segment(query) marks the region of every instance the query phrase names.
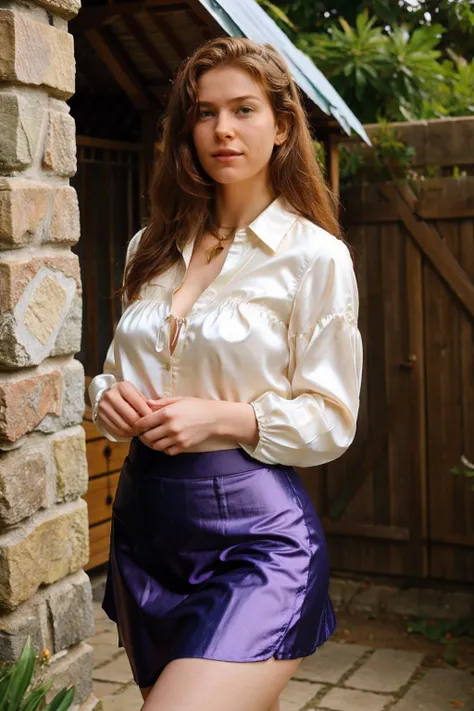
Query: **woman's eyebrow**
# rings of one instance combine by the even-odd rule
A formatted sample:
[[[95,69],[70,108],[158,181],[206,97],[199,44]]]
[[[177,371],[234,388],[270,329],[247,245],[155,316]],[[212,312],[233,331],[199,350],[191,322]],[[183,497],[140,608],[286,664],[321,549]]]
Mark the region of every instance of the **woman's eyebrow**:
[[[243,101],[248,100],[253,100],[260,101],[259,97],[252,95],[245,95],[247,96],[235,97],[233,98],[228,101],[229,104]],[[201,100],[199,102],[198,100],[198,105],[207,105],[214,106],[216,102]]]

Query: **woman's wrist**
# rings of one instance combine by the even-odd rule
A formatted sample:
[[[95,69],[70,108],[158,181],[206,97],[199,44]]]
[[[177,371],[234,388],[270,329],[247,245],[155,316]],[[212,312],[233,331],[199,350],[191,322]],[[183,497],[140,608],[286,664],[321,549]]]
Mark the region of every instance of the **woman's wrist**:
[[[259,437],[258,424],[254,409],[251,404],[243,403],[237,403],[226,401],[212,401],[214,409],[214,435],[233,440],[254,446],[258,444]]]

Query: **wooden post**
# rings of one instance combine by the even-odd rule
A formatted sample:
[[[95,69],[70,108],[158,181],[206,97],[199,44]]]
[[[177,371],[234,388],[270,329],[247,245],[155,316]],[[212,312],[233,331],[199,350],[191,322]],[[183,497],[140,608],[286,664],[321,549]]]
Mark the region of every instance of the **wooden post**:
[[[340,185],[339,162],[339,154],[337,137],[334,133],[330,133],[324,140],[325,159],[326,167],[326,177],[330,187],[336,198],[339,198]]]

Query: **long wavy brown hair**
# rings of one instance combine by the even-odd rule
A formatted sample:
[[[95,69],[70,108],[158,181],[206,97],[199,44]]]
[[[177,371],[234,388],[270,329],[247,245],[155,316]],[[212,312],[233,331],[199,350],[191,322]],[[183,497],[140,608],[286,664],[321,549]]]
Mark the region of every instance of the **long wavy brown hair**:
[[[297,88],[282,56],[269,44],[260,45],[246,38],[225,37],[211,40],[198,48],[180,67],[171,90],[167,110],[163,118],[161,152],[155,163],[150,188],[150,217],[138,244],[125,269],[123,284],[117,293],[128,301],[136,299],[142,286],[154,277],[166,271],[180,259],[180,248],[209,230],[215,231],[215,202],[216,184],[203,170],[197,158],[192,135],[194,125],[198,118],[198,80],[207,70],[230,65],[248,72],[265,90],[273,108],[275,118],[288,127],[288,138],[280,145],[274,147],[269,166],[270,188],[275,196],[283,196],[297,213],[331,233],[340,236],[340,230],[336,214],[336,201],[325,182],[319,165],[304,108]]]

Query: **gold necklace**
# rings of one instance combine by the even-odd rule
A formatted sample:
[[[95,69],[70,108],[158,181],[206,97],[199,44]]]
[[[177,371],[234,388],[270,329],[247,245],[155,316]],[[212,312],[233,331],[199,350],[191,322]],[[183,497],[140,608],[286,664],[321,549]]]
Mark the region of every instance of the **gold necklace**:
[[[212,246],[206,249],[207,261],[208,264],[224,250],[222,243],[227,241],[235,236],[236,228],[232,228],[232,233],[226,236],[227,237],[223,237],[217,232],[215,235],[213,232],[213,236],[218,240],[218,244]]]

